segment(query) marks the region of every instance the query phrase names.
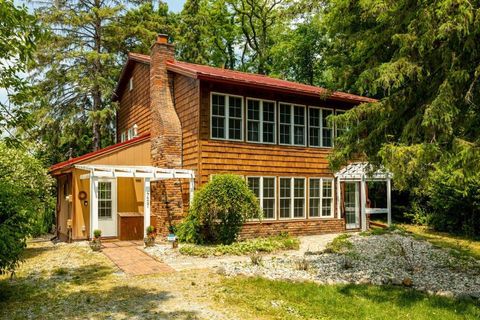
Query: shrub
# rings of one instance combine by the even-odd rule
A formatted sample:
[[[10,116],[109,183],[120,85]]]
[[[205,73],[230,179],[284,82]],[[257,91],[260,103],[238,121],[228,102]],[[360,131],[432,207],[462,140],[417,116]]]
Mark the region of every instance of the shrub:
[[[151,234],[155,232],[155,227],[150,225],[150,227],[149,225],[146,229],[146,233],[148,234]]]
[[[345,253],[349,250],[353,248],[353,244],[347,239],[351,237],[350,236],[349,234],[342,234],[333,239],[333,241],[327,244],[325,252],[329,253]]]
[[[103,232],[99,229],[95,229],[93,232],[94,238],[100,238],[102,233]]]
[[[34,234],[49,231],[51,225],[44,225],[45,230],[41,229],[43,222],[51,218],[44,220],[46,216],[54,214],[51,210],[52,198],[51,194],[53,182],[39,160],[19,148],[18,149],[10,148],[0,141],[0,266],[0,274],[15,270],[20,260],[20,256],[26,245],[26,238]]]
[[[251,263],[258,266],[261,265],[263,261],[263,257],[257,252],[256,252],[251,255],[250,256]]]
[[[181,241],[190,242],[199,244],[210,243],[215,243],[230,244],[236,239],[241,227],[246,220],[252,218],[261,218],[261,210],[258,203],[258,200],[241,177],[234,175],[215,175],[212,180],[195,193],[194,199],[188,215],[185,220],[178,228],[177,235]]]

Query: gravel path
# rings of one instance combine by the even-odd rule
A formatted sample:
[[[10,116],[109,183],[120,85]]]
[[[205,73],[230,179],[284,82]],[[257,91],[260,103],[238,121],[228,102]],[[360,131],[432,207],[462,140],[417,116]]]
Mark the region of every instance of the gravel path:
[[[450,251],[436,247],[426,241],[414,239],[410,236],[395,232],[391,234],[366,236],[354,235],[348,239],[352,244],[352,248],[341,254],[329,253],[313,250],[307,251],[303,257],[265,257],[260,265],[254,265],[250,261],[233,263],[224,265],[224,273],[230,276],[241,275],[265,277],[271,279],[281,279],[302,281],[307,280],[323,284],[342,284],[353,283],[357,284],[396,285],[411,286],[418,290],[434,294],[451,297],[468,297],[480,300],[480,261],[462,254],[458,251]]]

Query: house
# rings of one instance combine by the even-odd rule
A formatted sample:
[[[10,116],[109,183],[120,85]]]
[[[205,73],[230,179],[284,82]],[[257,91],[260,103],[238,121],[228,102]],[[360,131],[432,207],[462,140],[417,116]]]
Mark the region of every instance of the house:
[[[366,179],[387,181],[389,198],[390,175],[382,170],[366,176],[367,163],[353,164],[336,173],[329,171],[327,156],[331,153],[335,137],[345,129],[330,124],[326,119],[329,115],[343,112],[361,103],[375,101],[369,98],[341,92],[330,92],[322,88],[286,81],[265,76],[176,61],[174,57],[174,45],[169,43],[166,35],[158,35],[149,55],[130,53],[116,88],[114,98],[119,104],[116,126],[118,144],[51,166],[50,171],[58,180],[57,217],[58,235],[63,239],[79,240],[92,237],[94,229],[101,229],[104,236],[125,239],[139,239],[143,237],[145,226],[152,224],[163,234],[167,234],[170,225],[178,223],[185,215],[194,190],[209,181],[213,174],[231,173],[243,176],[257,196],[264,213],[264,220],[247,222],[242,230],[242,236],[266,235],[281,232],[296,234],[314,234],[367,228],[367,213],[390,212],[390,199],[385,208],[368,208]]]

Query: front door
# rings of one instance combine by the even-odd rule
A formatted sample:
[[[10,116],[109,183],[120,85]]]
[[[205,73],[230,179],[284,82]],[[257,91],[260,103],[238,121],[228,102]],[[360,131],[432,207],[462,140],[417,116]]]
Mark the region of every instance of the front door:
[[[357,182],[345,182],[345,194],[344,205],[345,209],[346,229],[354,229],[360,227],[359,218],[359,187]]]
[[[98,181],[98,193],[97,197],[98,201],[98,224],[99,228],[102,232],[102,236],[111,237],[117,236],[117,205],[116,180],[102,180],[104,179]]]

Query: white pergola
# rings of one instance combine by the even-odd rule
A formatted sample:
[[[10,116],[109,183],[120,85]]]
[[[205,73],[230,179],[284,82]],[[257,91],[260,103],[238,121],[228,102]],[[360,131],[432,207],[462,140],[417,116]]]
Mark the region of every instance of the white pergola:
[[[195,175],[192,170],[178,169],[168,169],[151,166],[128,166],[106,165],[75,165],[75,168],[82,170],[89,171],[89,173],[81,175],[79,179],[90,179],[90,237],[93,237],[93,230],[98,229],[98,205],[97,200],[98,180],[101,178],[108,178],[112,179],[121,178],[142,178],[144,182],[144,235],[146,235],[146,226],[150,226],[151,205],[150,182],[171,179],[189,179],[189,200],[193,201]]]
[[[361,220],[362,230],[365,231],[367,227],[366,224],[366,214],[374,214],[387,213],[388,226],[391,226],[391,180],[393,175],[384,168],[373,170],[373,167],[367,162],[356,162],[348,165],[339,171],[335,175],[337,186],[336,185],[337,194],[337,207],[338,217],[340,218],[341,205],[340,200],[341,196],[340,191],[340,182],[360,182],[361,198],[360,197]],[[367,203],[366,195],[367,181],[385,181],[387,186],[387,208],[366,208]]]

